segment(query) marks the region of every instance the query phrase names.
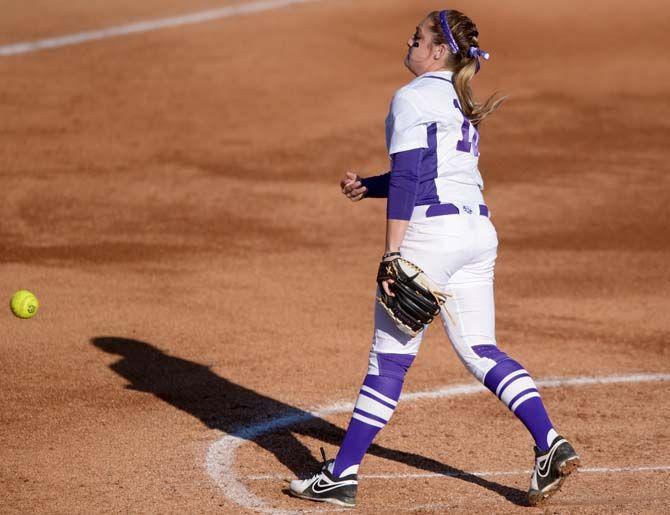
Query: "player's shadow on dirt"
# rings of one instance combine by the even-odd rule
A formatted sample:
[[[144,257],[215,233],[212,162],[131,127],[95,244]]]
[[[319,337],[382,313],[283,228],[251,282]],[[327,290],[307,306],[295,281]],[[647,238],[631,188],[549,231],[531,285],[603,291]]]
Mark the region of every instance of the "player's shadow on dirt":
[[[306,435],[330,444],[339,445],[344,435],[344,430],[325,420],[311,415],[303,410],[276,400],[230,381],[212,372],[209,367],[187,360],[168,355],[153,345],[137,340],[114,337],[95,337],[90,342],[97,348],[121,358],[109,367],[129,382],[127,388],[152,394],[175,407],[197,418],[209,428],[232,434],[247,426],[272,420],[277,418],[295,415],[306,421],[253,438],[256,443],[271,453],[297,476],[313,473],[319,464],[308,448],[295,437],[294,433]],[[476,484],[501,495],[514,504],[527,506],[525,492],[468,473],[430,458],[373,444],[369,450],[369,454],[395,461],[423,470],[455,477],[461,480]]]

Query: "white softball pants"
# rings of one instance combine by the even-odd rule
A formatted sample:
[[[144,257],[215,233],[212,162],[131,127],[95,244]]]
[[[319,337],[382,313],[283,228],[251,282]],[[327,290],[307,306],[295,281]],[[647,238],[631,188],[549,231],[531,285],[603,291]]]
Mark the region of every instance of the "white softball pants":
[[[495,315],[493,281],[498,241],[495,229],[489,218],[479,214],[478,205],[452,202],[460,208],[461,213],[425,218],[426,205],[416,207],[400,250],[402,256],[417,265],[449,295],[441,314],[443,326],[458,356],[471,373],[480,381],[496,363],[491,359],[479,356],[472,350],[472,346],[487,345],[496,345],[495,332]],[[368,373],[378,375],[377,355],[381,353],[417,355],[425,330],[413,338],[400,331],[379,304],[375,301],[375,325]]]

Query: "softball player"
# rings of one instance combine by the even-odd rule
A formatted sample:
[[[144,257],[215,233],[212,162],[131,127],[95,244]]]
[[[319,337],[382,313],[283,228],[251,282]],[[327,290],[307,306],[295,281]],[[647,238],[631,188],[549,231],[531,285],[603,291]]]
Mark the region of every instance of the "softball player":
[[[341,183],[343,193],[354,202],[364,197],[387,197],[386,251],[382,260],[395,259],[399,255],[419,266],[449,295],[441,319],[454,349],[468,370],[504,403],[523,423],[535,441],[535,464],[529,491],[529,503],[536,504],[558,490],[565,477],[579,466],[579,457],[569,443],[558,434],[550,420],[533,379],[523,366],[496,347],[493,282],[498,240],[482,195],[483,181],[478,169],[479,123],[494,111],[500,101],[490,97],[484,104],[474,103],[469,83],[488,54],[478,47],[478,30],[469,18],[457,11],[434,11],[423,20],[409,40],[405,65],[417,78],[395,93],[386,122],[386,138],[393,169],[388,173],[363,180],[349,172]],[[362,459],[377,433],[388,423],[399,399],[404,379],[420,347],[423,332],[414,337],[401,332],[380,305],[376,302],[374,332],[368,368],[348,429],[336,458],[324,462],[320,470],[309,479],[291,481],[291,494],[304,498],[354,507],[358,483],[357,474]],[[387,281],[380,285],[389,293]]]

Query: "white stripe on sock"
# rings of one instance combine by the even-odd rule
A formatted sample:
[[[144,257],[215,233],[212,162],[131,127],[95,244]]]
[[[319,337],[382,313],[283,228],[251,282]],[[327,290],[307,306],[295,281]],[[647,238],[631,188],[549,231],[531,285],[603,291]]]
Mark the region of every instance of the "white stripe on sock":
[[[344,470],[342,472],[338,477],[345,477],[352,474],[357,474],[359,469],[359,465],[355,464],[350,466]]]
[[[371,352],[369,356],[368,376],[369,375],[379,376],[380,374],[378,361],[378,357],[376,352]]]
[[[500,395],[501,388],[507,384],[508,384],[508,380],[509,380],[522,374],[527,374],[527,371],[525,369],[521,369],[511,373],[506,376],[499,384],[496,390],[496,396]]]
[[[353,413],[352,418],[360,421],[366,424],[377,427],[382,428],[386,425],[382,423],[364,416],[359,414],[360,413]]]
[[[504,389],[502,394],[501,399],[505,404],[509,406],[510,402],[519,394],[525,390],[532,389],[538,389],[531,377],[522,377],[512,381],[508,387]]]
[[[395,401],[392,399],[382,394],[371,388],[366,385],[362,385],[361,390],[362,391],[366,392],[376,397],[380,400],[390,404],[395,407],[397,405],[397,401]]]
[[[549,431],[546,438],[547,442],[547,448],[551,447],[551,445],[556,437],[560,436],[559,435],[556,430],[552,428]]]
[[[532,392],[523,396],[516,401],[510,408],[513,412],[525,401],[535,397],[540,397],[539,393],[537,392]]]
[[[364,395],[359,395],[355,407],[370,414],[381,418],[388,422],[392,415],[394,410],[379,402]]]

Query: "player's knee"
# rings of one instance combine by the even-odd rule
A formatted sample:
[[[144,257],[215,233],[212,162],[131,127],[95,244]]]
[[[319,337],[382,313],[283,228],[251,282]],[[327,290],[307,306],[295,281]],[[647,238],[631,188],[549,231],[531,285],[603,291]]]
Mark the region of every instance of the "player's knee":
[[[377,376],[394,378],[403,381],[406,374],[416,356],[409,354],[389,354],[370,351],[368,374]]]
[[[471,347],[472,352],[464,356],[464,361],[467,368],[480,382],[484,383],[484,380],[488,373],[496,367],[496,365],[510,359],[508,355],[499,349],[496,345],[489,344],[477,345]]]
[[[516,378],[521,379],[528,375],[523,366],[495,346],[487,345],[473,347],[474,352],[486,365],[482,367],[483,373],[478,378],[486,387],[492,391],[497,392],[501,386]]]
[[[494,362],[494,363],[498,363],[506,359],[509,359],[509,357],[506,353],[502,351],[495,345],[480,345],[478,346],[473,346],[472,349],[476,355],[480,358],[485,358]]]

